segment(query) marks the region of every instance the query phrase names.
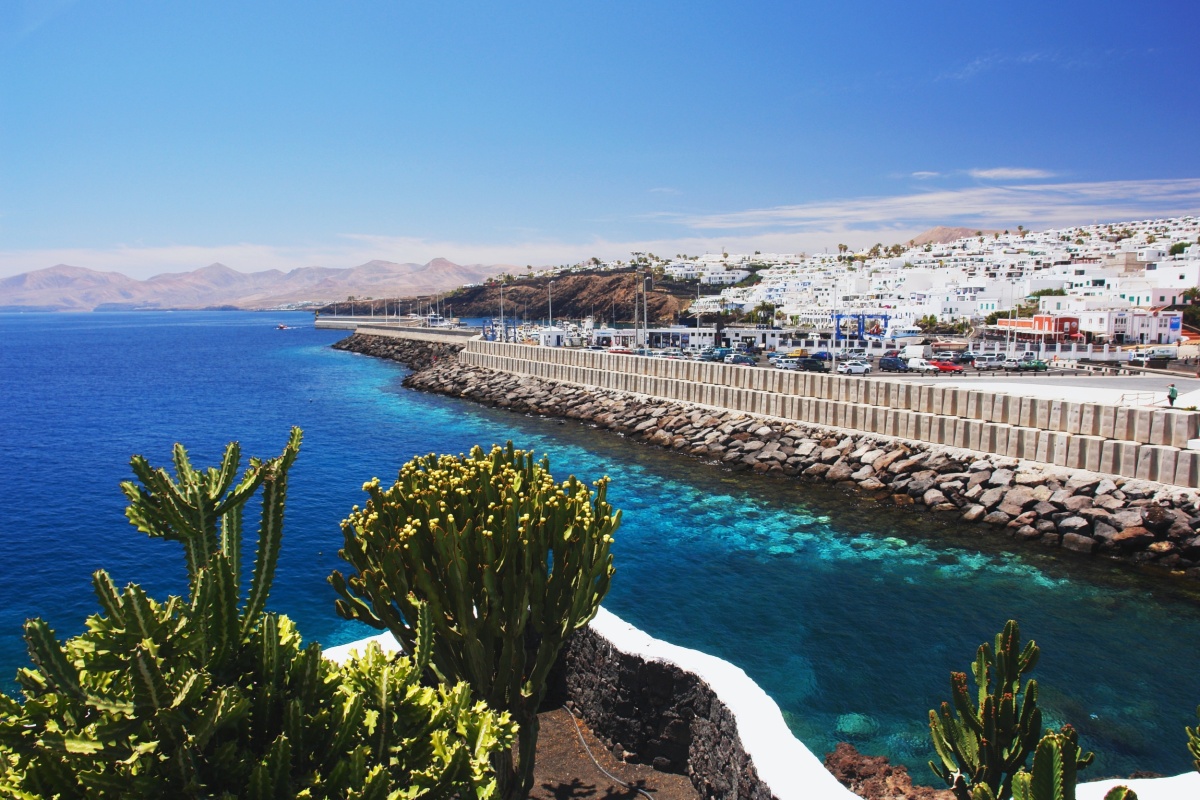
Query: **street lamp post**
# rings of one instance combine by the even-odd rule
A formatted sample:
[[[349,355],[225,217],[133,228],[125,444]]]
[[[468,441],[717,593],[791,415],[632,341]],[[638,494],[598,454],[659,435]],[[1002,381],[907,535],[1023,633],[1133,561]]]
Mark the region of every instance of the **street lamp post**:
[[[554,281],[550,280],[548,283],[548,292],[549,314],[549,327],[553,328],[552,298],[552,285]]]

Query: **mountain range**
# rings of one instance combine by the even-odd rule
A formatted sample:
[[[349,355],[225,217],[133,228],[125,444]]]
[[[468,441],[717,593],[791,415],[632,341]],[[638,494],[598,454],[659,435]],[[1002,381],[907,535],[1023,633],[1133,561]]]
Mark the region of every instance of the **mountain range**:
[[[62,264],[0,280],[0,310],[35,310],[72,311],[233,307],[247,309],[269,308],[302,303],[325,303],[355,297],[392,297],[431,294],[482,281],[505,272],[516,271],[511,265],[459,265],[439,257],[425,264],[401,263],[374,260],[353,268],[303,267],[285,273],[276,269],[244,274],[218,262],[189,272],[160,274],[141,281],[116,272],[104,272]]]

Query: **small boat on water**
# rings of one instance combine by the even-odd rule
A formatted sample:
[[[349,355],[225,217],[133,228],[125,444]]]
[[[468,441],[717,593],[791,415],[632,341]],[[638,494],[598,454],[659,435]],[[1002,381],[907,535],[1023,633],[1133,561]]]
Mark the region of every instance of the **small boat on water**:
[[[290,329],[290,327],[283,323],[279,323],[276,327],[277,330],[286,330]]]

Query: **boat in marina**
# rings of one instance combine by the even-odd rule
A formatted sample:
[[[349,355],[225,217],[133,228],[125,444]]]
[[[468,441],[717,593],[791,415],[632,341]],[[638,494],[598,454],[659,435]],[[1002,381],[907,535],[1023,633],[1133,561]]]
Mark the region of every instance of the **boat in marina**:
[[[919,344],[925,340],[926,334],[920,328],[915,325],[909,324],[897,324],[889,326],[884,338],[893,341],[899,346],[911,344]]]

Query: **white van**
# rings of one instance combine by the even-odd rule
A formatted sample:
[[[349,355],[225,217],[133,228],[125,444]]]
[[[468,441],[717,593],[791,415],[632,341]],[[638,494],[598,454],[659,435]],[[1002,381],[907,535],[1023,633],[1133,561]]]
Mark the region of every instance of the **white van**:
[[[990,353],[988,354],[982,354],[976,357],[974,361],[974,367],[978,370],[992,370],[1001,369],[1006,358],[1005,355],[998,353]]]
[[[934,373],[939,372],[938,367],[934,365],[924,358],[912,358],[908,360],[908,366],[910,371],[925,373]]]

